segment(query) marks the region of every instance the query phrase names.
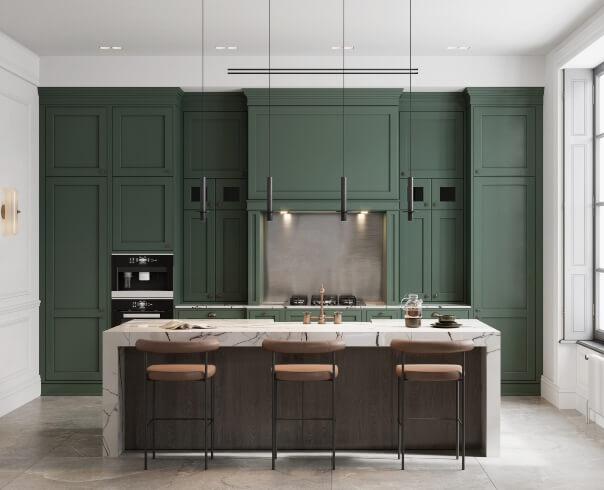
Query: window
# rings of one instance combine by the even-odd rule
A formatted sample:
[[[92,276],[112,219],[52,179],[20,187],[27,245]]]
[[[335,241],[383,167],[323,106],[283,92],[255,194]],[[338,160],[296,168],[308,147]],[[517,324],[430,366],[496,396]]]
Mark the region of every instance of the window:
[[[595,314],[595,335],[599,340],[604,340],[604,217],[604,63],[594,69],[595,98],[594,103],[594,186],[595,206],[594,239],[595,252],[594,261],[595,267],[594,276],[595,296],[594,300]]]

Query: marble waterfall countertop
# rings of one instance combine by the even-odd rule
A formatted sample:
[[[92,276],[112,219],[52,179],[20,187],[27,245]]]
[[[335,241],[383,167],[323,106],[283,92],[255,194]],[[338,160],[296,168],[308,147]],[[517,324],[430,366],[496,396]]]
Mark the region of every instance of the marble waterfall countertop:
[[[478,320],[459,320],[463,326],[445,329],[432,327],[435,319],[424,319],[420,328],[406,328],[403,320],[374,320],[370,322],[344,322],[340,324],[306,324],[295,322],[276,322],[264,319],[179,319],[195,326],[212,328],[204,329],[167,330],[160,327],[170,320],[133,320],[103,332],[103,443],[105,456],[118,457],[124,450],[124,407],[123,403],[124,371],[122,349],[134,346],[137,340],[142,338],[173,341],[216,337],[223,347],[260,347],[265,337],[306,341],[340,338],[350,347],[389,347],[391,339],[428,340],[453,340],[472,339],[476,347],[483,349],[483,381],[485,444],[487,456],[499,455],[500,425],[500,353],[501,337],[499,331]]]

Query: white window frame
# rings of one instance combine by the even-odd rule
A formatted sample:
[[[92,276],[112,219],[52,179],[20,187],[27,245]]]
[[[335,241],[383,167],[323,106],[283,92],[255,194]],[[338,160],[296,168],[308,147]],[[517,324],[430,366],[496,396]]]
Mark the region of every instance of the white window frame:
[[[598,226],[598,218],[600,213],[604,213],[604,189],[599,189],[600,176],[604,171],[598,163],[600,160],[600,153],[599,144],[601,140],[604,145],[604,126],[599,119],[600,113],[604,114],[604,107],[601,111],[599,106],[604,104],[604,62],[594,69],[594,96],[593,125],[594,131],[593,146],[594,164],[593,168],[594,176],[594,238],[593,242],[594,252],[594,308],[595,322],[594,337],[599,340],[604,341],[604,304],[600,304],[600,298],[603,292],[601,291],[602,287],[601,282],[604,283],[604,257],[599,257],[600,239],[600,235],[604,234],[604,230],[600,230]]]

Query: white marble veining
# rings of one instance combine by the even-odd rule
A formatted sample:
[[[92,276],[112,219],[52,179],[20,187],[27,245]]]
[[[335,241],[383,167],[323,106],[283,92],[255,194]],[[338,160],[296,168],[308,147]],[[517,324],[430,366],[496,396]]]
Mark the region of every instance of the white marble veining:
[[[278,322],[262,319],[255,320],[225,319],[210,320],[200,319],[183,319],[190,325],[215,327],[210,329],[166,330],[159,327],[168,320],[134,320],[103,332],[103,437],[104,455],[114,457],[119,456],[124,449],[123,384],[123,348],[133,347],[138,339],[144,338],[170,341],[200,339],[211,337],[218,338],[223,347],[260,347],[265,338],[309,341],[342,338],[348,347],[389,347],[392,339],[425,340],[473,340],[475,346],[482,349],[485,374],[484,415],[483,419],[487,457],[499,454],[500,438],[500,332],[478,320],[460,320],[464,325],[454,329],[433,328],[434,319],[424,319],[420,328],[405,328],[403,320],[374,320],[370,322],[345,322],[340,324],[310,325],[294,322]]]
[[[302,309],[307,310],[320,308],[315,305],[290,305],[285,303],[279,304],[272,304],[251,305],[237,304],[184,304],[176,305],[175,308],[180,310],[185,309],[253,309]],[[377,303],[373,304],[356,305],[352,306],[346,305],[339,305],[325,306],[324,309],[337,310],[362,309],[402,309],[402,305],[386,305]],[[472,308],[470,305],[456,304],[423,304],[422,307],[427,310],[432,310],[443,309],[452,310],[456,309],[463,310],[468,310]]]

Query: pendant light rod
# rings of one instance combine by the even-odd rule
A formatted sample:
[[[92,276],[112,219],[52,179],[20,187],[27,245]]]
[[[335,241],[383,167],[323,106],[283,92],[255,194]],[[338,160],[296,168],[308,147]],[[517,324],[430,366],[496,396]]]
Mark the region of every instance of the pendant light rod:
[[[412,160],[412,75],[411,71],[412,63],[412,0],[409,0],[409,164],[411,170]],[[408,210],[408,221],[413,221],[413,215],[414,211],[413,204],[413,176],[411,175],[408,181],[408,199],[409,203]]]
[[[268,0],[268,67],[269,65],[268,74],[268,173],[266,187],[266,221],[272,221],[272,213],[273,215],[272,202],[273,194],[271,164],[271,0]]]
[[[202,21],[201,52],[201,63],[202,67],[201,82],[201,144],[202,150],[201,155],[202,161],[204,157],[203,150],[205,149],[204,134],[205,125],[204,122],[205,117],[204,110],[204,86],[205,66],[204,62],[205,58],[204,55],[205,21],[204,0],[201,0]],[[200,180],[200,219],[203,223],[207,221],[207,193],[206,188],[207,184],[206,180],[206,176],[202,176]]]
[[[341,221],[347,221],[347,179],[345,175],[345,72],[346,74],[345,65],[345,50],[342,48],[342,68],[341,72],[342,76],[342,172],[341,181],[340,198],[341,196],[340,217]],[[342,46],[345,46],[345,0],[342,0]]]

